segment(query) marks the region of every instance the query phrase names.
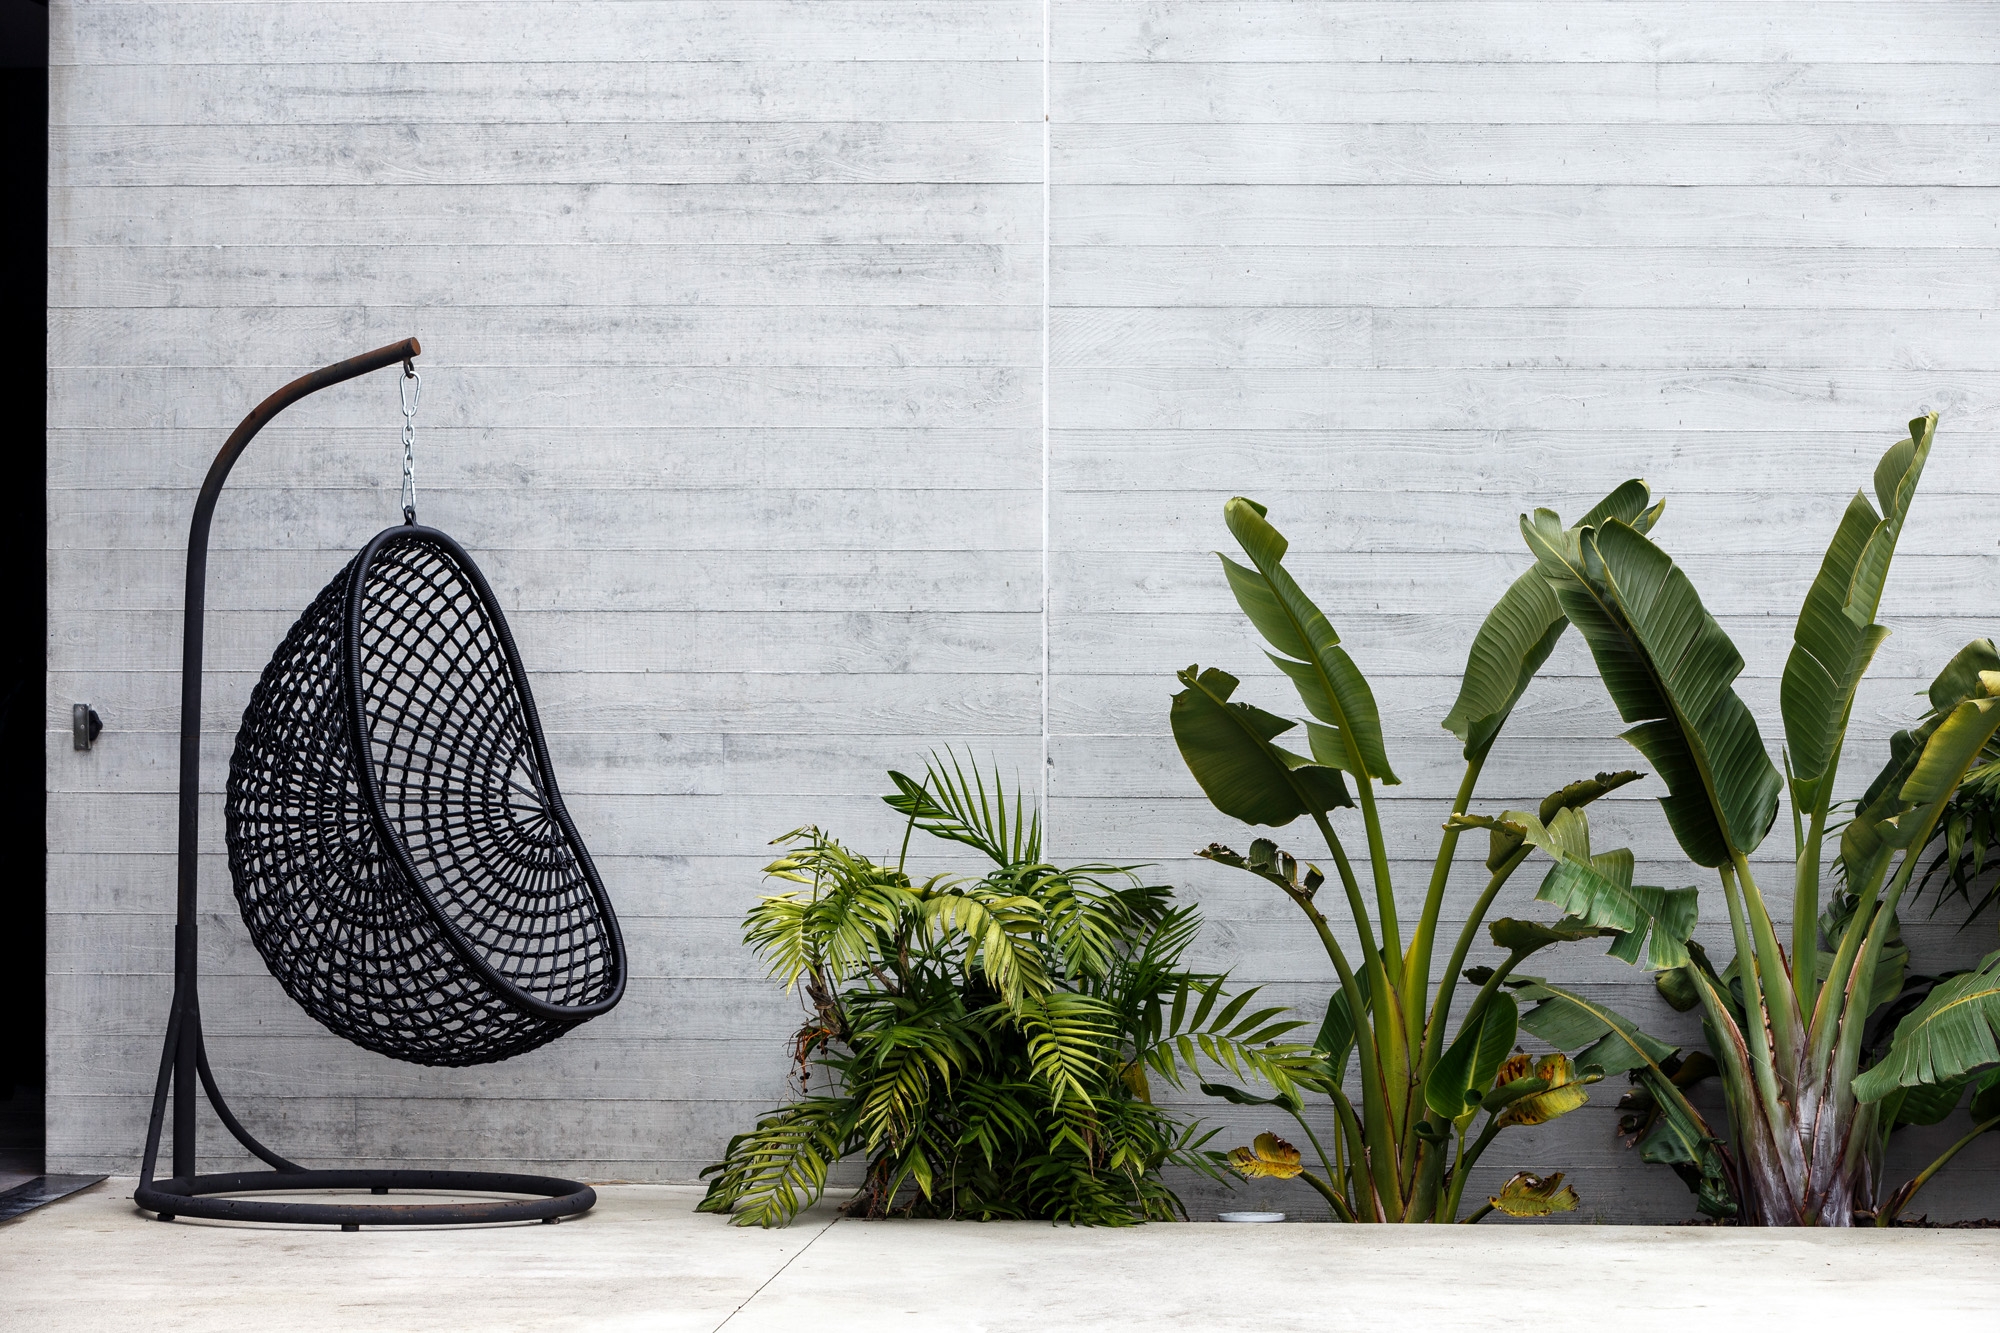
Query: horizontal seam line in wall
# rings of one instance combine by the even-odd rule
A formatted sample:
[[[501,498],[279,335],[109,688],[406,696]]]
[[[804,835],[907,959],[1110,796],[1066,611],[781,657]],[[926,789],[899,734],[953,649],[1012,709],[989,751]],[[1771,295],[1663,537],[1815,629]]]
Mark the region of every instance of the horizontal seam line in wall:
[[[1022,434],[1031,427],[873,426],[696,426],[680,425],[497,427],[427,425],[428,432],[570,434],[659,432],[721,433],[734,431],[760,433],[951,434]],[[1365,428],[1228,426],[1224,427],[1174,427],[1143,425],[1122,427],[1057,427],[1059,433],[1073,437],[1098,437],[1109,443],[1137,435],[1300,436],[1363,433]],[[1578,437],[1602,438],[1602,431],[1577,431],[1531,425],[1413,427],[1365,430],[1371,437],[1438,436],[1527,436],[1557,440]],[[1822,439],[1872,440],[1884,434],[1883,430],[1739,430],[1726,427],[1673,427],[1632,429],[1630,436],[1639,439],[1687,436],[1727,438],[1804,435]],[[229,426],[87,426],[70,424],[49,426],[49,434],[70,437],[68,447],[83,446],[86,437],[102,434],[148,435],[207,434]],[[266,433],[275,438],[290,434],[346,435],[373,427],[330,425],[275,426]],[[191,480],[183,485],[146,487],[141,489],[196,490],[200,483]],[[755,489],[754,484],[713,489]],[[252,484],[231,489],[257,489]]]
[[[832,362],[814,361],[730,361],[704,362],[665,360],[641,361],[459,361],[436,358],[424,363],[453,371],[583,370],[626,371],[734,370],[745,371],[851,371],[942,370],[989,372],[1017,370],[1039,366],[1039,360],[943,361],[897,360]],[[150,362],[117,363],[72,361],[48,364],[51,371],[131,371],[173,374],[205,372],[240,374],[285,369],[287,362],[245,363],[226,365]],[[1011,328],[991,331],[997,340],[1032,334],[1037,330]],[[931,336],[952,335],[963,338],[974,330],[941,328]],[[857,335],[843,331],[839,336],[850,339]],[[460,426],[456,429],[479,429],[472,426]],[[789,311],[799,308],[772,307]]]
[[[748,251],[797,250],[827,251],[980,250],[1033,249],[1027,242],[923,240],[853,241],[822,242],[810,239],[785,241],[509,241],[417,240],[376,243],[174,242],[55,244],[49,250],[61,253],[109,250],[158,251],[325,251],[522,250],[614,250],[654,251],[737,249]],[[1014,309],[1023,303],[998,303]]]
[[[1857,181],[1841,179],[1810,179],[1757,183],[1687,183],[1664,179],[1583,180],[1571,178],[1530,178],[1490,181],[1445,179],[1372,181],[1261,178],[1255,179],[1199,179],[1180,182],[1174,189],[1390,189],[1480,190],[1491,189],[1685,190],[1894,191],[1994,190],[2000,180],[1969,182],[1938,180]],[[724,181],[663,174],[639,178],[566,180],[544,183],[549,188],[734,188],[755,189],[803,187],[851,188],[877,186],[888,188],[955,186],[987,188],[1040,187],[1040,178],[911,177],[864,179],[767,179],[751,181]],[[351,181],[332,184],[299,181],[241,180],[154,186],[146,183],[98,183],[84,186],[51,179],[51,193],[85,188],[131,190],[156,188],[186,194],[209,190],[284,190],[372,188],[521,189],[528,184],[518,179],[381,180],[358,177]],[[1055,183],[1052,189],[1165,188],[1155,184],[1107,179],[1086,179]]]
[[[1414,496],[1450,497],[1519,493],[1555,496],[1596,494],[1590,484],[1540,483],[1530,480],[1496,483],[1483,478],[1469,478],[1466,485],[1454,487],[1312,484],[1287,485],[1289,494],[1323,494],[1361,497]],[[909,496],[944,495],[1015,496],[1037,494],[1036,490],[1000,485],[847,487],[836,485],[786,485],[745,482],[732,485],[676,485],[673,492],[775,497],[804,494],[857,494]],[[232,493],[290,494],[301,491],[326,496],[378,498],[397,483],[391,475],[378,483],[328,484],[311,487],[248,484],[232,487]],[[197,482],[178,485],[77,485],[48,488],[76,495],[182,495],[199,490]],[[546,545],[482,545],[481,551],[540,553],[598,550],[673,553],[710,547],[647,546],[583,547],[567,543]],[[1215,485],[1186,484],[1080,488],[1081,493],[1180,496],[1213,494]],[[1858,488],[1823,479],[1818,486],[1787,486],[1787,496],[1848,497]],[[1698,485],[1671,487],[1672,496],[1741,498],[1741,490],[1712,490]],[[435,483],[425,489],[429,494],[485,494],[494,487]],[[564,486],[563,494],[589,495],[629,493],[627,485]],[[2000,478],[1993,478],[1987,486],[1954,488],[1950,498],[1958,499],[2000,494]],[[178,549],[107,544],[100,546],[63,546],[65,550],[166,551]],[[331,553],[345,548],[299,544],[282,548],[291,553]],[[789,547],[714,548],[712,549],[797,550]],[[1455,550],[1474,554],[1487,548],[1461,547]],[[942,549],[1011,549],[1015,548],[949,548]]]
[[[585,548],[584,553],[604,556],[635,555],[681,556],[716,555],[741,559],[746,556],[943,555],[1005,556],[1041,550],[1038,545],[947,548],[753,548],[717,551],[713,548]],[[1364,549],[1322,549],[1313,553],[1315,565],[1359,558],[1449,558],[1464,559],[1527,558],[1523,549],[1496,545],[1488,547],[1372,547]],[[1133,546],[1083,546],[1060,544],[1053,553],[1069,558],[1177,557],[1206,560],[1211,551],[1198,545],[1158,549]],[[1792,548],[1679,549],[1681,559],[1714,560],[1768,557],[1819,560],[1819,546],[1801,546]],[[149,552],[173,556],[184,554],[184,548],[128,547],[74,547],[51,545],[49,552]],[[1904,553],[1905,560],[1999,559],[1990,552],[1954,553],[1913,551]],[[1128,611],[1097,610],[1062,612],[1071,615],[1159,615],[1150,609]],[[269,554],[269,547],[216,546],[216,552]],[[525,556],[572,553],[573,548],[512,549]],[[340,555],[350,548],[312,548],[313,555]],[[1827,492],[1828,500],[1838,499],[1838,493]],[[555,613],[523,611],[523,615]]]
[[[1529,363],[1440,363],[1344,360],[1318,363],[1202,362],[1183,360],[1058,360],[1052,370],[1097,371],[1129,371],[1165,375],[1179,373],[1312,374],[1381,372],[1546,374],[1570,377],[1600,373],[1654,375],[1721,374],[1775,376],[1815,376],[1828,373],[1876,376],[1945,374],[1990,376],[1996,373],[1992,363],[1959,366],[1932,364],[1913,366],[1794,362],[1780,363],[1679,361],[1669,364],[1604,363],[1543,357]],[[847,367],[790,366],[771,369],[870,369],[864,366]],[[930,368],[979,369],[1007,367],[925,367]],[[661,367],[675,369],[709,369],[705,367]]]
[[[1344,66],[1457,68],[1471,66],[1511,69],[1522,66],[1558,69],[1575,66],[1619,66],[1639,69],[1725,67],[1770,68],[1902,68],[1920,70],[1936,66],[1983,68],[1997,63],[1991,60],[1868,60],[1828,58],[1807,60],[1623,59],[1523,59],[1438,61],[1414,59],[1339,60],[1259,59],[1225,60],[1159,60],[1138,58],[1096,61],[1053,60],[1053,69],[1262,67],[1272,65],[1338,69]],[[371,67],[481,67],[605,65],[741,65],[796,64],[837,66],[859,64],[904,65],[981,65],[1034,68],[1042,63],[1042,56],[1008,59],[974,56],[810,58],[775,55],[689,60],[585,58],[554,60],[383,60],[346,62]],[[218,60],[185,62],[52,60],[49,69],[198,68],[237,68],[245,66],[292,68],[323,68],[343,62],[328,61]]]
[[[1055,358],[1049,370],[1129,370],[1151,374],[1331,374],[1385,370],[1431,374],[1681,374],[1726,374],[1774,376],[1949,374],[1991,376],[1997,372],[1993,365],[1932,362],[1915,366],[1829,362],[1751,362],[1747,360],[1678,360],[1674,362],[1598,361],[1550,355],[1509,362],[1419,362],[1415,360],[1329,360],[1325,362],[1281,362],[1277,360],[1102,360]],[[640,364],[556,364],[533,362],[472,364],[448,361],[449,370],[680,370],[961,370],[1022,370],[1033,367],[1015,362],[797,362],[756,366],[653,361]],[[163,374],[209,370],[238,370],[238,366],[103,366],[99,364],[62,364],[49,370],[157,370]],[[737,490],[731,482],[691,482],[675,490]],[[1010,486],[955,486],[941,483],[927,490],[1010,490]],[[798,490],[863,490],[858,486],[793,486]],[[214,426],[167,426],[173,430],[229,430],[219,422]],[[600,430],[650,430],[650,426],[600,426]],[[327,486],[289,486],[298,490],[326,490]],[[868,486],[868,490],[900,490],[900,486]],[[571,430],[566,426],[546,426],[546,430]],[[817,433],[821,426],[798,426]],[[454,483],[450,488],[479,488]],[[460,430],[478,430],[478,426],[460,426]],[[275,364],[263,370],[285,370]]]
[[[506,120],[500,119],[427,119],[415,123],[419,131],[434,129],[483,128],[643,128],[655,129],[762,126],[820,127],[897,125],[955,127],[978,125],[1040,126],[1041,118],[875,118],[727,117],[654,120],[631,118]],[[255,129],[286,133],[293,130],[374,128],[407,131],[414,123],[408,117],[291,121],[275,124],[267,120],[163,121],[54,123],[50,130],[83,132],[116,130]],[[1925,122],[1828,122],[1829,126],[1853,127],[1946,128],[1954,125],[1983,126],[1991,122]],[[1765,122],[1714,122],[1765,127],[1818,124],[1809,121]],[[1405,122],[1323,122],[1327,124],[1400,124]],[[1210,124],[1235,122],[1143,122],[1151,124]],[[1449,122],[1456,124],[1505,124],[1537,122]],[[385,90],[373,89],[367,95],[382,96]],[[1635,122],[1604,122],[1615,126]],[[1415,125],[1447,122],[1406,122]],[[1671,126],[1698,122],[1670,122]]]
[[[1802,128],[1855,130],[1859,129],[1916,130],[1960,128],[2000,128],[2000,120],[1989,119],[1960,121],[1852,120],[1822,121],[1806,118],[1781,120],[1649,121],[1580,119],[1552,121],[1494,120],[1473,119],[1404,121],[1384,119],[1326,121],[1290,119],[1227,121],[1223,120],[1065,121],[1055,122],[1065,126],[1165,129],[1241,126],[1258,127],[1399,127],[1509,129],[1519,126],[1567,125],[1582,128],[1670,130],[1709,128],[1734,128],[1777,130]]]
[[[1644,120],[1622,119],[1488,120],[1308,119],[1095,120],[1061,119],[1050,122],[1056,127],[1172,129],[1214,127],[1357,128],[1494,128],[1569,126],[1581,128],[1668,130],[1719,128],[1771,130],[1806,129],[1882,129],[1902,131],[1963,128],[2000,129],[2000,119],[1976,119],[1948,121],[1869,120],[1823,120],[1803,117],[1780,120]],[[425,119],[420,129],[504,127],[645,127],[651,129],[723,126],[808,126],[812,127],[900,125],[947,126],[985,125],[1040,126],[1041,118],[886,118],[729,117],[650,120],[631,118],[507,120],[501,119]],[[283,132],[299,129],[351,129],[360,127],[405,130],[412,124],[408,118],[373,118],[288,121],[280,125],[264,120],[113,121],[59,122],[49,128],[62,131],[216,129],[256,129]],[[370,89],[369,95],[395,95],[395,90]]]
[[[1030,546],[886,549],[880,547],[830,548],[757,548],[717,551],[712,548],[587,548],[585,553],[607,556],[630,555],[717,555],[739,559],[751,555],[805,556],[882,555],[966,555],[1003,556],[1041,550],[1038,544]],[[1497,545],[1477,548],[1399,547],[1314,551],[1314,565],[1359,558],[1390,558],[1463,559],[1526,558],[1524,550]],[[1205,560],[1210,553],[1206,547],[1143,548],[1132,546],[1103,547],[1060,545],[1054,553],[1071,558],[1178,557]],[[1728,550],[1679,550],[1681,559],[1734,560],[1752,556],[1818,560],[1819,546],[1802,546],[1794,548],[1735,548]],[[49,552],[83,552],[152,553],[173,556],[184,555],[184,548],[49,546]],[[1989,552],[1955,553],[1914,551],[1904,553],[1904,559],[1920,561],[2000,558]],[[1150,608],[1127,611],[1095,609],[1060,613],[1070,615],[1160,615]],[[510,549],[525,556],[571,553],[572,548]],[[215,547],[217,553],[269,552],[269,547]],[[349,548],[311,548],[312,555],[344,555]],[[1838,493],[1828,492],[1827,498],[1836,500]],[[791,607],[787,610],[810,610],[805,607]],[[481,548],[486,555],[496,548]],[[522,614],[547,614],[523,610]]]
[[[1437,304],[1418,305],[1375,302],[1327,303],[1273,307],[1263,304],[1182,307],[1177,304],[1161,305],[1159,309],[1237,310],[1268,315],[1270,311],[1311,312],[1429,311],[1444,314],[1462,313],[1469,307]],[[563,312],[574,309],[633,309],[625,305],[583,306],[547,306],[517,303],[478,304],[441,307],[421,305],[370,304],[368,312],[416,310],[436,319],[488,311],[538,313],[559,318]],[[311,312],[332,309],[353,312],[353,306],[235,305],[179,305],[164,308],[192,313],[223,312],[260,317],[290,311]],[[1651,305],[1611,305],[1582,307],[1541,302],[1520,304],[1501,308],[1524,311],[1654,314],[1659,307]],[[1971,314],[1992,317],[1991,306],[1978,305],[1961,307],[1921,306],[1877,307],[1871,313],[1929,316],[1944,313]],[[1824,307],[1817,306],[1717,307],[1722,312],[1749,315],[1805,314],[1824,315]],[[770,310],[767,305],[734,303],[684,303],[678,306],[638,307],[644,309],[729,312]],[[256,368],[256,363],[146,363],[72,363],[82,365],[100,364],[114,368],[163,366],[176,369],[227,369]],[[783,307],[788,310],[865,312],[885,308],[879,305],[842,302],[815,302]],[[1076,312],[1124,312],[1136,307],[1095,303],[1067,303],[1056,308]],[[1040,304],[983,303],[977,308],[1001,311],[1040,311]],[[70,310],[124,310],[132,307],[70,306]],[[529,364],[559,367],[575,363],[538,359]],[[455,366],[488,364],[511,365],[523,363],[451,363]],[[1927,247],[1949,251],[1964,248],[1983,249],[1989,247]],[[1995,250],[2000,252],[2000,236],[1996,236]],[[271,429],[292,428],[275,423]],[[925,309],[925,304],[906,308]]]

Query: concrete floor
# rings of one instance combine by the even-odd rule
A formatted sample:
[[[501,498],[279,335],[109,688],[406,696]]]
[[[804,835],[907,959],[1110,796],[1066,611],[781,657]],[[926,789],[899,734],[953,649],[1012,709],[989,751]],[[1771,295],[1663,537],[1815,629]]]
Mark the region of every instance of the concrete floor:
[[[351,1234],[151,1220],[133,1210],[129,1180],[114,1180],[0,1228],[0,1329],[57,1333],[91,1330],[449,1331],[712,1330],[746,1333],[936,1330],[1041,1333],[1102,1329],[1323,1330],[1398,1322],[1414,1330],[1522,1325],[1543,1333],[1582,1330],[1790,1329],[1855,1327],[1870,1319],[1963,1315],[1976,1328],[2000,1305],[2000,1232],[1745,1232],[1687,1228],[1489,1225],[1476,1228],[1172,1225],[1099,1232],[1039,1225],[837,1221],[823,1208],[784,1232],[741,1230],[690,1210],[700,1191],[687,1187],[603,1186],[594,1213],[559,1226]]]

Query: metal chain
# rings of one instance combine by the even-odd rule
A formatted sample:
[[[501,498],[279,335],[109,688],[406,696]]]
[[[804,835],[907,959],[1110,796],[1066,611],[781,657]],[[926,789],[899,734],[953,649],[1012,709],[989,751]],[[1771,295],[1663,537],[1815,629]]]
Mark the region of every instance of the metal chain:
[[[415,417],[421,393],[421,377],[409,363],[405,361],[405,375],[399,383],[399,391],[403,421],[402,433],[403,455],[402,490],[402,507],[405,523],[414,526],[416,522],[414,461]]]

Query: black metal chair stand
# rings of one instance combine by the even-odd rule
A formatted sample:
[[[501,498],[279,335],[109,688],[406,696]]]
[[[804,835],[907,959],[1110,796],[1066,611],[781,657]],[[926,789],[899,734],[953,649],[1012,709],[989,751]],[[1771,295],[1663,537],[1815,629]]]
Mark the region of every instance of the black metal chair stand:
[[[305,612],[260,678],[237,739],[226,802],[231,873],[246,926],[275,978],[322,1025],[366,1048],[419,1064],[467,1065],[500,1060],[539,1046],[618,1003],[625,977],[622,937],[599,877],[560,800],[522,665],[492,591],[463,548],[443,533],[416,525],[406,426],[405,523],[377,535]],[[411,338],[303,376],[263,401],[232,433],[205,478],[190,527],[184,626],[175,986],[135,1203],[159,1216],[342,1227],[554,1222],[595,1206],[589,1186],[551,1176],[467,1171],[308,1169],[269,1150],[232,1113],[217,1086],[202,1039],[196,943],[203,623],[207,548],[212,512],[229,471],[251,439],[285,407],[323,388],[401,362],[410,381],[419,343]],[[197,1174],[196,1084],[230,1133],[272,1171]],[[360,1189],[515,1196],[483,1200],[398,1204],[281,1201],[232,1195]],[[168,1104],[172,1106],[172,1175],[154,1179]]]

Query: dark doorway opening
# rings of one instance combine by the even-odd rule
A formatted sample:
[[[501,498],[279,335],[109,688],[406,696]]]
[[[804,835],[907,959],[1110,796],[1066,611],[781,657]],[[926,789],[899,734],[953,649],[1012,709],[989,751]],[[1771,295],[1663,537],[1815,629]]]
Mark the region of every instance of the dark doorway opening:
[[[0,109],[7,130],[0,145],[0,178],[10,182],[16,203],[0,212],[0,399],[8,408],[5,482],[0,484],[0,558],[11,572],[0,584],[0,844],[15,849],[13,863],[0,878],[0,1077],[0,1193],[43,1170],[45,1137],[43,1101],[46,1063],[46,891],[44,815],[46,573],[45,455],[48,93],[46,6],[29,0],[0,0]]]

